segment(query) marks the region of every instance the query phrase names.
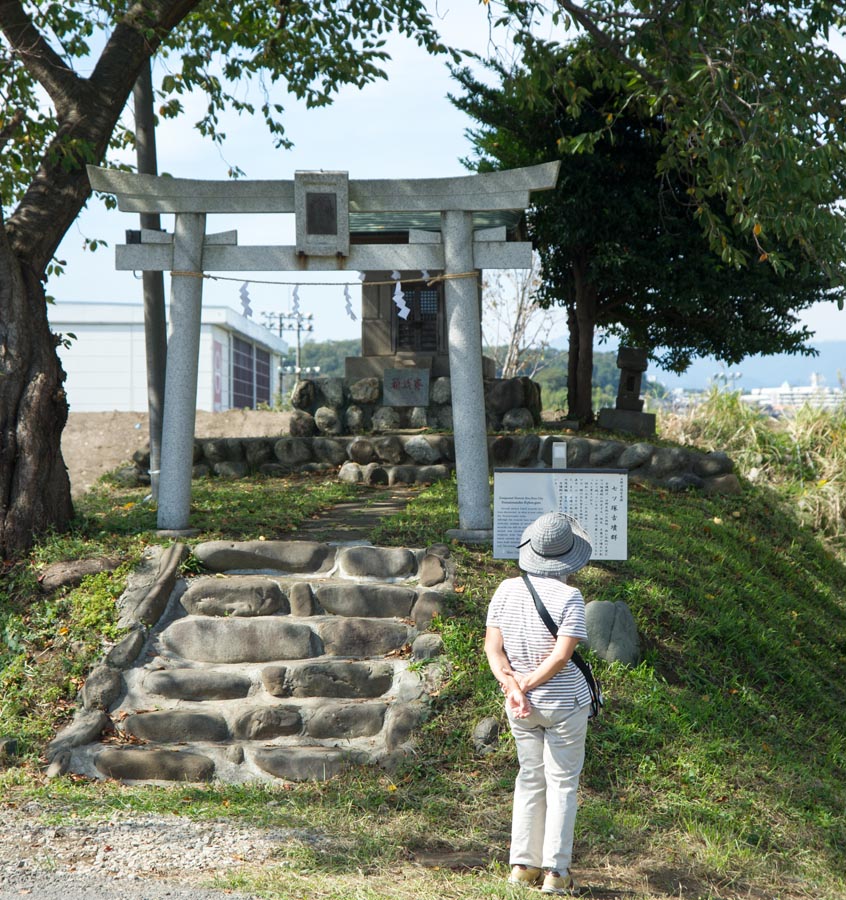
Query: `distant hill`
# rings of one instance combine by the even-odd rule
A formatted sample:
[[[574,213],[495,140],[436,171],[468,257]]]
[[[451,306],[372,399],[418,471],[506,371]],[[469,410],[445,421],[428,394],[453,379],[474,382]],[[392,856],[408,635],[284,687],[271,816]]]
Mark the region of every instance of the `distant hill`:
[[[846,377],[846,341],[820,341],[814,345],[818,352],[816,357],[797,356],[791,355],[757,356],[749,357],[739,365],[729,369],[712,358],[696,359],[686,373],[679,375],[666,372],[653,365],[648,370],[647,377],[659,381],[670,389],[679,388],[693,390],[706,388],[721,374],[730,376],[736,388],[747,390],[754,388],[775,387],[787,382],[793,386],[810,385],[813,373],[819,375],[823,384],[830,387],[837,387]]]

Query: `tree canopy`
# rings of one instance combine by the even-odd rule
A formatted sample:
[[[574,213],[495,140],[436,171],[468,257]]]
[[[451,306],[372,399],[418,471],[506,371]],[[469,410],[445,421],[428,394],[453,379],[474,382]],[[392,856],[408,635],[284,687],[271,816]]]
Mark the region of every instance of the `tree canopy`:
[[[824,0],[785,2],[721,0],[637,0],[490,0],[491,16],[515,24],[519,39],[532,40],[532,28],[541,15],[591,36],[598,47],[621,63],[627,93],[640,99],[666,123],[658,166],[658,174],[673,173],[682,180],[709,246],[729,265],[744,265],[756,259],[770,263],[777,271],[795,264],[785,253],[793,248],[839,283],[845,280],[846,215],[841,204],[846,170],[846,65],[827,43],[831,31],[843,23],[843,6]],[[568,152],[586,152],[614,125],[613,111],[609,120],[566,140]],[[583,97],[576,92],[568,99],[576,111]],[[546,89],[539,80],[538,93]]]
[[[520,65],[487,64],[500,84],[491,87],[463,68],[454,73],[465,92],[453,101],[481,124],[470,133],[477,154],[469,164],[482,170],[513,167],[561,157],[561,172],[556,192],[537,197],[530,218],[530,232],[543,260],[542,303],[566,306],[570,333],[570,415],[584,420],[591,418],[590,362],[595,328],[620,336],[625,343],[647,347],[663,367],[683,371],[694,356],[713,355],[731,365],[752,353],[807,352],[808,330],[800,327],[797,313],[816,301],[841,295],[832,288],[820,262],[806,257],[797,245],[770,244],[780,266],[755,258],[739,266],[726,252],[714,253],[701,232],[697,202],[685,174],[662,166],[670,126],[665,115],[631,84],[627,68],[589,37],[564,46],[526,40]],[[745,240],[728,204],[715,194],[709,208],[734,247]]]

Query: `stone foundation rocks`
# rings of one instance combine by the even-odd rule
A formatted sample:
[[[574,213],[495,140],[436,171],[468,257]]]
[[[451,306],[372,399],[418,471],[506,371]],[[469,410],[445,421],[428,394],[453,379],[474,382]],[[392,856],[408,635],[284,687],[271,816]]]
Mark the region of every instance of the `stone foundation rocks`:
[[[383,405],[382,384],[380,378],[370,377],[353,380],[342,378],[320,377],[300,381],[294,389],[291,400],[295,413],[290,432],[299,436],[352,434],[366,432],[378,433],[403,429],[433,428],[451,430],[453,426],[451,385],[449,377],[432,378],[429,388],[429,406],[397,407]],[[486,380],[484,384],[486,420],[491,431],[541,425],[541,387],[526,377]]]
[[[273,477],[296,472],[335,472],[341,481],[370,485],[427,484],[450,476],[454,468],[454,443],[451,435],[397,435],[347,437],[247,438],[239,440],[244,457],[263,459],[272,453],[274,461],[251,466],[245,462],[237,472],[221,463],[212,463],[206,455],[206,444],[221,442],[197,441],[195,475],[229,477],[257,474]],[[657,447],[645,442],[630,444],[620,441],[564,435],[530,434],[492,435],[488,440],[488,463],[491,468],[546,468],[551,466],[553,443],[564,443],[567,447],[567,465],[571,468],[620,468],[629,470],[631,483],[646,482],[674,491],[698,489],[708,493],[739,493],[740,485],[729,457],[723,452],[705,453],[694,449]],[[149,456],[140,458],[145,465],[149,465]]]

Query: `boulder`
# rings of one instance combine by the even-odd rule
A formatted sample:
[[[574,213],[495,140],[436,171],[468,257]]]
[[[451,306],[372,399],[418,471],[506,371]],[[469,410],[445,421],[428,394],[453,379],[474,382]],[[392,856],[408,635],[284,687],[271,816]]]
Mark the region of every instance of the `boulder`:
[[[347,459],[346,443],[326,437],[313,438],[312,447],[316,461],[327,463],[332,466],[341,466]]]
[[[591,601],[586,605],[585,614],[590,648],[603,659],[609,662],[617,661],[630,666],[637,665],[640,659],[639,640],[636,623],[628,605],[623,601]]]
[[[157,781],[202,782],[210,781],[214,775],[215,767],[214,761],[201,753],[161,749],[119,748],[107,748],[97,755],[94,766],[107,777],[125,781]]]
[[[99,665],[92,670],[87,677],[81,691],[81,698],[84,708],[88,710],[99,709],[107,710],[123,691],[123,678],[119,671],[107,665]]]
[[[199,544],[194,549],[194,554],[206,568],[218,572],[237,570],[269,570],[293,573],[323,573],[329,571],[334,564],[335,550],[323,543],[310,541],[212,541]]]
[[[381,383],[379,378],[375,377],[366,377],[350,384],[349,389],[350,400],[357,404],[365,404],[374,405],[378,403],[381,398]]]
[[[365,702],[352,704],[327,702],[314,709],[305,724],[305,731],[310,737],[318,739],[370,737],[380,732],[383,725],[387,704],[378,702]]]
[[[342,465],[338,473],[338,480],[344,483],[352,484],[361,483],[364,479],[362,468],[357,462],[348,461]]]
[[[262,465],[275,461],[273,446],[273,442],[262,438],[243,441],[246,460],[249,467],[255,470],[259,470]]]
[[[368,439],[359,437],[351,441],[347,447],[347,455],[352,461],[362,465],[366,465],[372,462],[376,461],[377,457],[375,448],[372,441]]]
[[[310,442],[301,438],[289,437],[277,440],[273,446],[273,451],[276,458],[279,462],[293,467],[311,461],[313,457],[311,449]]]
[[[349,756],[340,750],[323,747],[293,747],[291,748],[264,748],[256,750],[252,753],[252,758],[256,766],[270,775],[289,781],[321,781],[336,776],[350,765]]]
[[[411,458],[414,462],[420,465],[431,465],[436,463],[440,460],[441,456],[439,448],[433,445],[425,436],[419,435],[410,438],[405,441],[404,446],[405,454]]]
[[[317,431],[317,427],[314,418],[311,414],[300,409],[295,409],[291,416],[289,423],[289,431],[292,437],[312,437]]]
[[[279,613],[287,614],[290,610],[287,598],[277,582],[269,578],[258,576],[230,576],[225,578],[215,577],[202,577],[191,580],[187,589],[180,599],[180,603],[189,615],[222,616],[261,616]]]
[[[377,408],[373,414],[371,422],[371,427],[374,432],[380,432],[393,431],[399,428],[401,423],[399,414],[395,408],[382,406]]]
[[[345,698],[371,698],[380,696],[390,689],[393,682],[393,666],[387,661],[376,661],[360,662],[341,660],[330,660],[280,666],[267,666],[262,671],[262,681],[267,692],[274,696],[303,698],[320,697]]]
[[[125,733],[139,739],[159,743],[175,743],[199,741],[218,742],[228,740],[229,731],[224,719],[218,715],[177,709],[146,712],[128,716],[124,721],[122,727]]]
[[[315,595],[322,608],[329,614],[352,617],[363,616],[382,618],[404,618],[409,616],[416,596],[415,591],[407,587],[379,584],[351,583],[349,584],[325,584],[315,586]]]
[[[410,578],[416,574],[417,564],[414,553],[406,548],[393,548],[366,546],[355,546],[341,549],[338,555],[339,568],[346,577],[364,577],[382,579]]]
[[[269,741],[282,736],[297,734],[302,730],[302,720],[299,710],[294,706],[269,706],[251,710],[238,717],[233,725],[233,736],[240,740],[250,740]]]
[[[308,625],[293,622],[286,618],[268,617],[241,619],[237,618],[225,619],[198,617],[175,621],[162,632],[160,640],[163,647],[188,660],[219,664],[266,662],[283,659],[300,659],[318,656],[323,652],[319,640]]]
[[[366,618],[341,618],[328,619],[316,626],[324,646],[324,651],[327,655],[351,657],[361,659],[380,656],[402,650],[409,640],[409,626],[388,620],[374,620]],[[281,654],[276,658],[283,658]]]
[[[85,577],[103,572],[110,572],[117,568],[119,561],[115,559],[105,558],[89,558],[55,563],[47,566],[39,573],[38,580],[41,590],[48,592],[64,587],[72,587],[80,584]]]
[[[517,407],[509,410],[502,415],[502,427],[509,431],[524,431],[533,428],[535,424],[531,411],[524,407]]]
[[[472,737],[472,742],[474,750],[477,756],[485,756],[494,752],[497,748],[499,740],[500,728],[499,722],[496,718],[490,717],[486,717],[477,723],[473,730]]]
[[[144,688],[149,692],[165,698],[192,701],[225,700],[245,698],[250,693],[251,683],[250,678],[237,672],[189,668],[154,670],[144,678]]]
[[[430,400],[432,404],[439,405],[448,405],[452,402],[450,378],[442,376],[434,379],[430,382]]]
[[[316,388],[313,380],[301,380],[296,383],[291,395],[291,403],[295,410],[310,412],[315,408],[316,402]]]
[[[404,457],[404,452],[402,443],[397,436],[387,436],[374,439],[373,444],[377,457],[382,461],[394,465],[399,464]]]
[[[340,415],[337,410],[330,407],[319,407],[314,414],[314,418],[316,427],[321,434],[328,435],[340,435],[343,431],[343,427]]]

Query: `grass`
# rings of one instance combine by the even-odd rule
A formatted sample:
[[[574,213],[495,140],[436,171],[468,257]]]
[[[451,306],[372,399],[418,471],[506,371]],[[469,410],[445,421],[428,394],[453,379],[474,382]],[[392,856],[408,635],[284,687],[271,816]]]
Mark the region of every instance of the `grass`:
[[[595,661],[606,689],[607,709],[590,731],[576,841],[577,870],[603,897],[650,898],[846,898],[846,567],[841,557],[799,523],[791,492],[749,483],[740,497],[714,497],[631,486],[628,561],[595,564],[580,572],[579,584],[588,599],[626,602],[637,619],[644,659],[635,669]],[[295,830],[270,863],[219,874],[217,885],[273,898],[355,898],[514,897],[504,882],[514,761],[512,739],[504,732],[496,753],[479,759],[472,751],[471,729],[483,715],[502,717],[499,697],[481,654],[485,609],[495,585],[515,568],[480,549],[453,546],[458,581],[451,615],[437,621],[452,666],[449,680],[438,694],[417,755],[392,776],[370,771],[323,784],[140,788],[66,778],[45,782],[31,756],[0,777],[5,803],[35,802],[50,821],[152,812]],[[11,680],[22,711],[8,710],[5,669],[0,734],[15,728],[33,748],[62,717],[50,705],[71,702],[74,675],[39,668],[47,631],[93,645],[99,628],[107,634],[113,583],[109,578],[57,599],[27,604],[37,566],[71,548],[116,553],[130,565],[152,533],[133,534],[133,524],[150,519],[134,495],[105,486],[92,497],[71,537],[53,539],[15,568],[15,619],[5,615],[4,627],[19,643],[23,669]],[[304,485],[257,482],[222,484],[220,496],[194,493],[198,507],[208,503],[207,535],[266,538],[290,534],[294,508],[307,517]],[[443,482],[417,494],[405,514],[384,522],[373,535],[378,542],[419,546],[440,541],[456,519],[454,482]],[[468,853],[476,867],[451,870],[452,852]],[[442,861],[437,869],[412,863],[429,853]],[[32,697],[49,687],[56,696],[40,705]]]

